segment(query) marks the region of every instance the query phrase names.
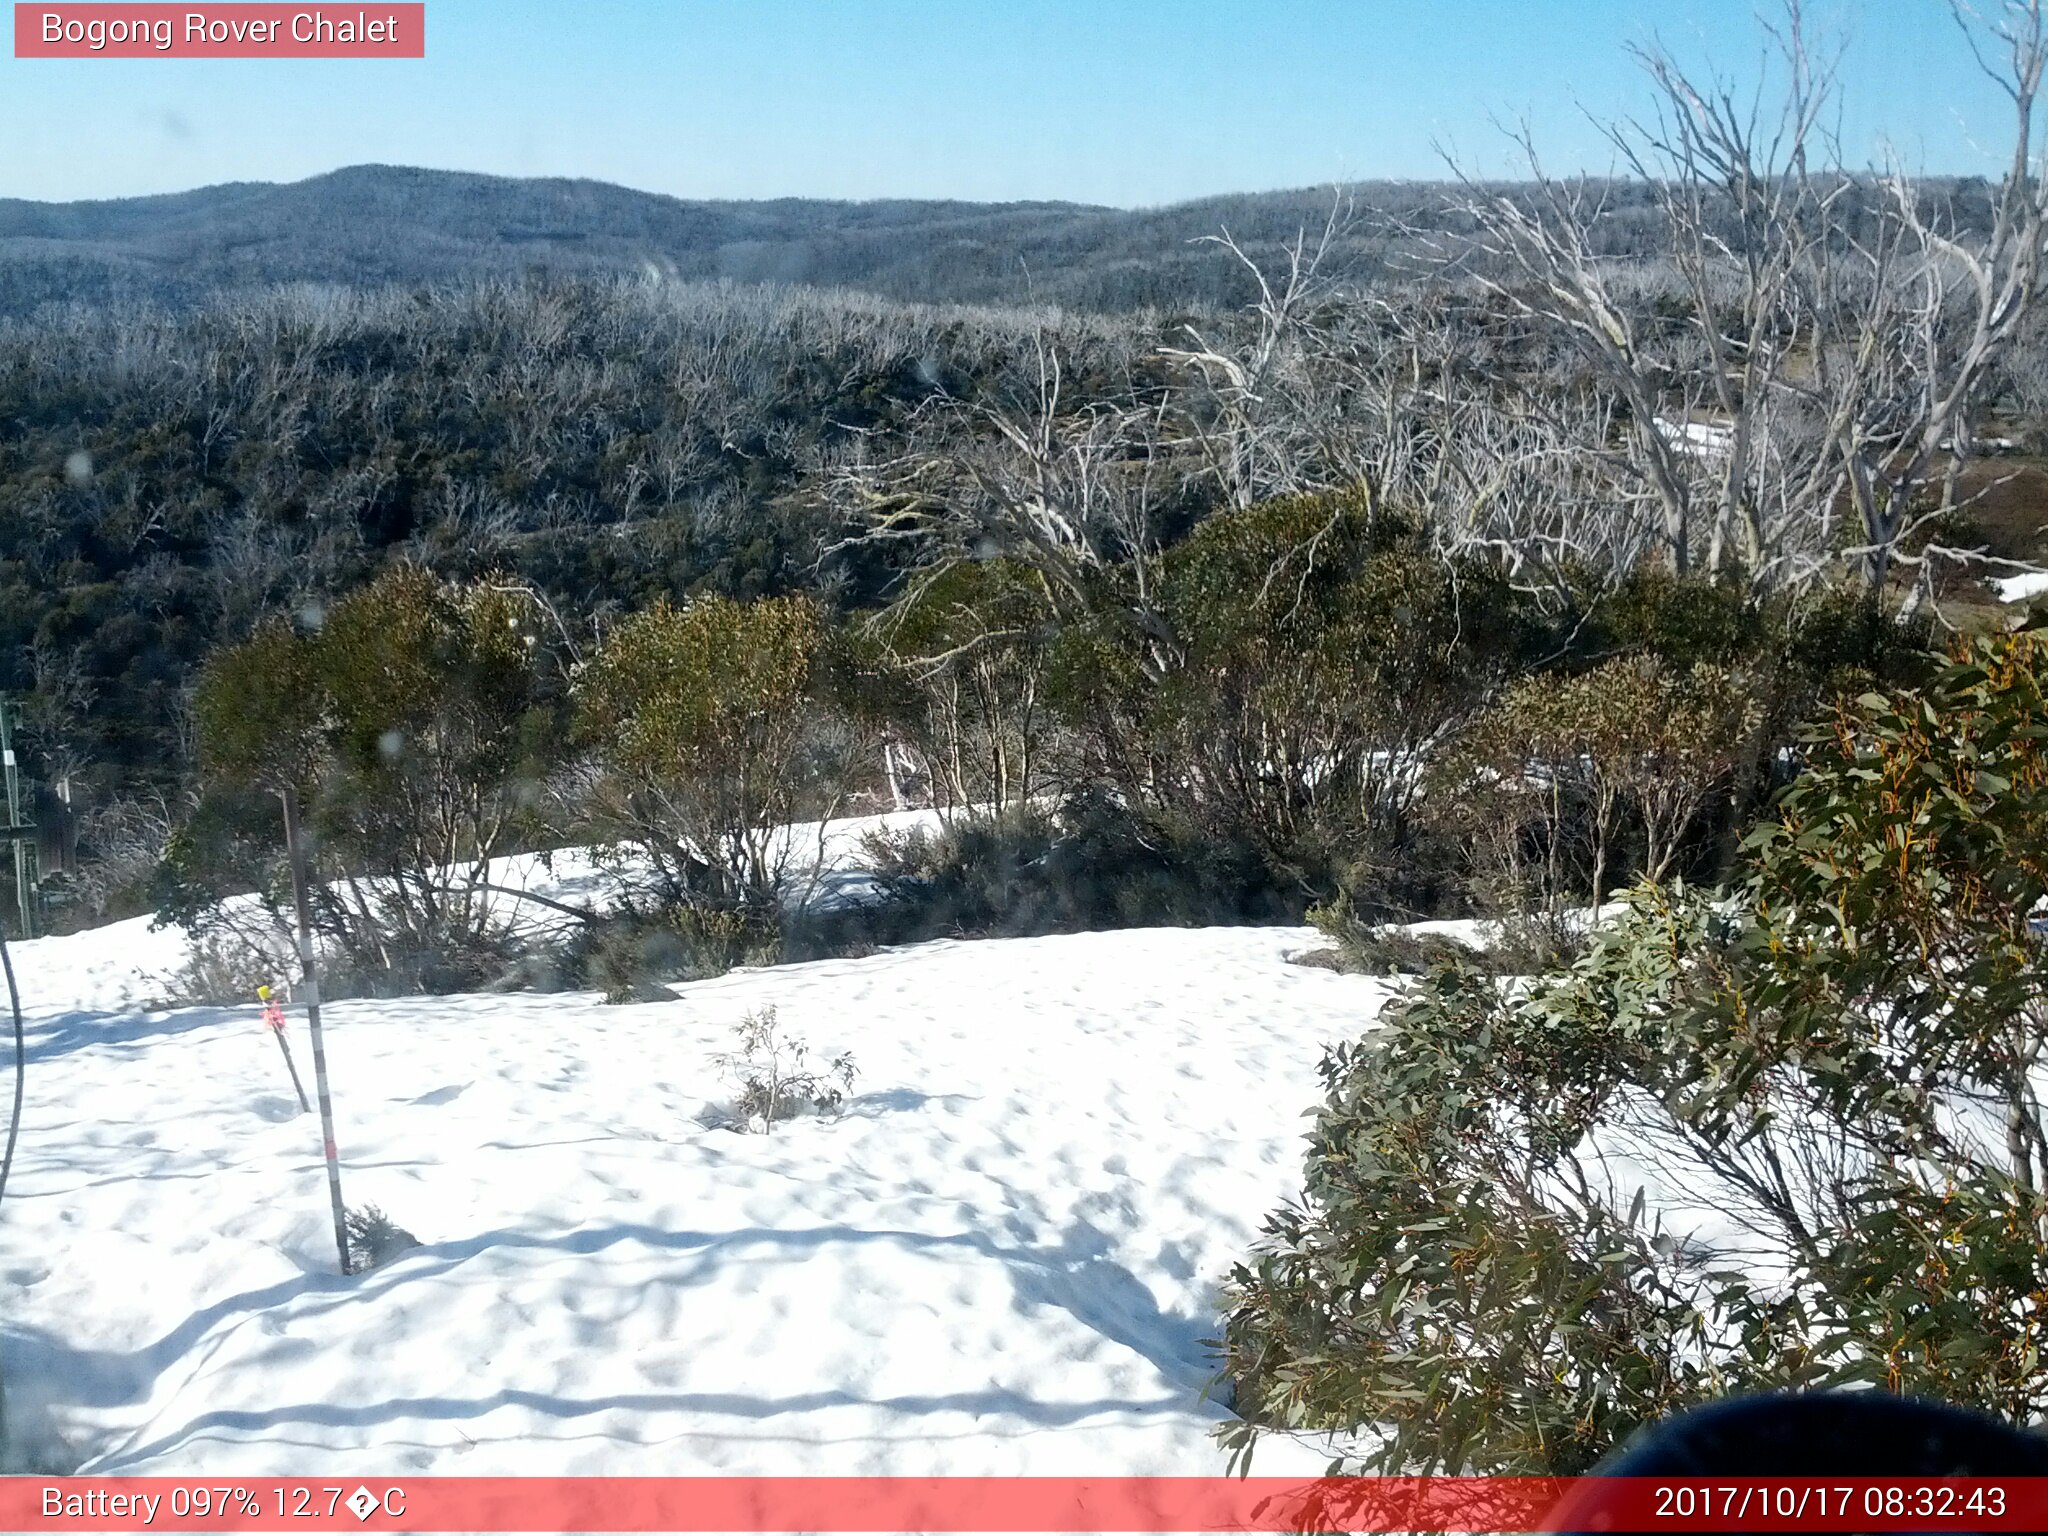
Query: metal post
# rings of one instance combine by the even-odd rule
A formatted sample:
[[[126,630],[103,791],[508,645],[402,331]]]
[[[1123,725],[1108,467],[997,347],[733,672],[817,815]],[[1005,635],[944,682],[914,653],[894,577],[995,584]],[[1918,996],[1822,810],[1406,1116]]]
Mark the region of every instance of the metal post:
[[[350,1274],[345,1206],[342,1198],[334,1124],[324,1050],[317,971],[310,924],[308,867],[300,830],[296,793],[287,787],[281,794],[294,893],[299,947],[310,1030],[312,1054],[334,1226],[341,1273]]]
[[[34,846],[30,839],[32,826],[23,809],[21,777],[13,741],[13,730],[18,718],[19,706],[9,701],[0,701],[0,777],[4,777],[7,839],[11,845],[15,872],[18,925],[22,939],[36,938],[35,905]]]
[[[35,896],[36,886],[34,849],[23,836],[14,840],[15,880],[19,921],[24,939],[32,939],[37,936],[35,918]]]

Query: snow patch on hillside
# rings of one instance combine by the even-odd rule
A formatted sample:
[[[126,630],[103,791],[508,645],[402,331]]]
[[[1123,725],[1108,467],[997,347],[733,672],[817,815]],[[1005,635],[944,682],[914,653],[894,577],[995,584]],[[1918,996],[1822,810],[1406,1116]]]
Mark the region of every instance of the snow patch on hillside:
[[[177,977],[191,956],[191,936],[176,924],[153,929],[153,918],[144,915],[80,933],[14,943],[10,948],[25,996],[44,1010],[63,1008],[102,1013],[149,1007],[176,995]],[[616,871],[601,865],[591,849],[574,847],[492,860],[489,882],[508,893],[503,899],[515,930],[530,938],[561,932],[576,920],[541,902],[522,903],[516,893],[529,892],[547,901],[601,912],[615,904],[621,891]],[[803,872],[803,894],[822,904],[866,899],[874,883],[866,868],[869,840],[937,829],[944,818],[932,810],[911,810],[798,825],[784,830],[792,867]],[[274,946],[280,954],[289,954],[288,936],[279,932]],[[253,912],[258,910],[254,896],[229,899]]]
[[[2028,572],[2010,576],[1990,578],[1988,583],[2002,602],[2011,603],[2025,601],[2048,593],[2048,572]]]

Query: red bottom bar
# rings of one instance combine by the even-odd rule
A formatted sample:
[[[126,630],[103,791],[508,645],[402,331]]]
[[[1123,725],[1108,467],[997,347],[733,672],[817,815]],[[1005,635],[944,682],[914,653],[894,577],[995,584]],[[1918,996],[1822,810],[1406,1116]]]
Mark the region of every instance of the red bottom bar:
[[[564,1478],[59,1478],[0,1478],[0,1531],[702,1532],[1451,1532],[1622,1531],[1731,1532],[2048,1531],[2048,1478],[1907,1479],[1173,1478],[780,1477]]]

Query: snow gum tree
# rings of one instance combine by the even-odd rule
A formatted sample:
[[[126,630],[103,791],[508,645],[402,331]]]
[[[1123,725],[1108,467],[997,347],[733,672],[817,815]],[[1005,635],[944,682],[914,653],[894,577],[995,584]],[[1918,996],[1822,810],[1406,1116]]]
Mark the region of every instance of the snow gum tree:
[[[1532,636],[1523,607],[1498,574],[1479,561],[1439,556],[1418,525],[1373,508],[1369,498],[1324,493],[1279,498],[1211,518],[1156,560],[1148,586],[1180,641],[1172,663],[1154,680],[1142,666],[1143,634],[1107,626],[1063,636],[1058,662],[1063,709],[1086,726],[1105,773],[1127,795],[1170,812],[1215,838],[1255,849],[1280,867],[1331,870],[1387,854],[1403,837],[1426,755],[1527,647]]]
[[[1046,681],[1057,619],[1042,583],[1029,568],[1011,560],[997,559],[943,566],[923,577],[868,625],[892,735],[909,748],[940,805],[1006,808],[1056,786],[1059,749]]]
[[[314,858],[313,921],[368,985],[450,986],[473,982],[508,943],[508,900],[491,880],[490,861],[513,850],[533,829],[543,779],[551,770],[555,673],[542,657],[538,616],[522,593],[486,583],[448,583],[416,567],[398,566],[327,610],[319,628],[301,632],[278,620],[211,658],[196,689],[194,711],[201,758],[216,807],[181,830],[166,861],[174,896],[171,915],[190,915],[216,931],[243,921],[210,897],[255,850],[265,892],[278,892],[274,792],[292,787],[306,806]]]
[[[1439,771],[1438,816],[1465,836],[1482,879],[1500,886],[1491,894],[1510,905],[1531,900],[1553,913],[1572,892],[1589,889],[1595,906],[1612,890],[1627,844],[1639,845],[1644,878],[1660,882],[1673,871],[1688,829],[1713,797],[1725,792],[1758,727],[1760,712],[1747,679],[1738,669],[1703,661],[1681,668],[1653,653],[1617,657],[1576,675],[1536,675],[1516,682],[1474,722],[1456,751],[1446,754]]]
[[[680,608],[664,600],[618,624],[578,672],[574,688],[576,729],[593,762],[592,813],[623,873],[661,906],[736,914],[765,923],[794,886],[814,877],[820,849],[790,830],[791,824],[834,815],[860,755],[860,732],[835,702],[836,641],[820,604],[794,596],[743,602],[712,596]]]

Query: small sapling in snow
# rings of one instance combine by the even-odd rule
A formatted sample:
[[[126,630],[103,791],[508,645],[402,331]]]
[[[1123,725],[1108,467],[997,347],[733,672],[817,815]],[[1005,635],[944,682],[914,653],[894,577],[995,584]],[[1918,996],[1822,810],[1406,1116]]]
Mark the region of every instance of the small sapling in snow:
[[[838,1054],[822,1072],[808,1067],[808,1042],[782,1032],[773,1006],[747,1015],[735,1029],[740,1047],[713,1059],[738,1091],[731,1107],[737,1121],[764,1133],[772,1131],[777,1123],[807,1112],[834,1114],[843,1104],[857,1073],[850,1052]]]

